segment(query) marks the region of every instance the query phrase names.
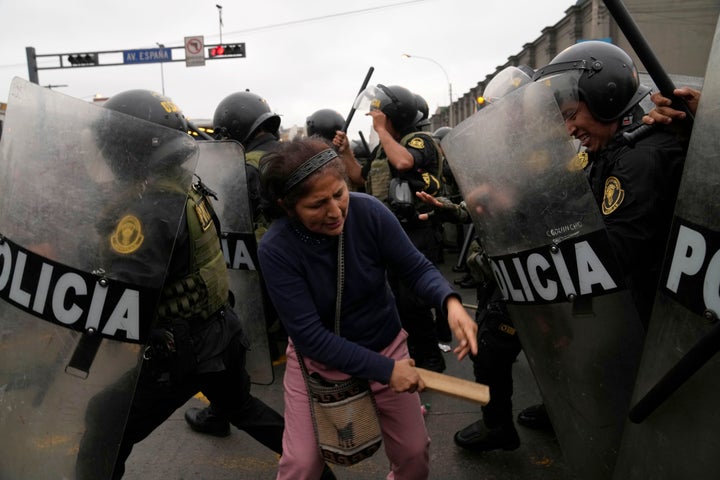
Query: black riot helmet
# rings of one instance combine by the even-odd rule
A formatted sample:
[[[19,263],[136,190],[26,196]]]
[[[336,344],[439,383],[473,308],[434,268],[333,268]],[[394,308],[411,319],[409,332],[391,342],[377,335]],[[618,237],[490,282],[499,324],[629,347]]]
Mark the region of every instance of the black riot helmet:
[[[415,126],[419,129],[421,129],[430,125],[429,116],[429,107],[426,101],[421,95],[415,94],[415,99],[417,104],[418,110],[421,115]]]
[[[188,129],[187,122],[181,111],[170,99],[150,90],[136,89],[119,93],[113,96],[104,103],[103,107],[171,128],[183,131],[187,133]]]
[[[143,178],[152,172],[173,168],[178,166],[197,150],[195,142],[188,133],[188,124],[182,112],[171,99],[153,91],[140,89],[135,89],[119,93],[113,96],[101,106],[105,109],[121,112],[122,116],[114,115],[103,116],[98,122],[95,134],[98,146],[108,160],[112,170],[118,178],[124,179]],[[164,128],[159,129],[154,125],[147,125],[147,122],[185,133],[185,135],[169,132]],[[125,114],[146,121],[141,122],[127,118]]]
[[[452,130],[452,128],[448,126],[442,126],[444,127],[440,127],[433,132],[432,136],[439,142]]]
[[[399,86],[386,86],[378,83],[377,88],[377,103],[376,108],[380,109],[390,120],[393,126],[399,133],[403,133],[413,128],[422,116],[418,109],[417,102],[414,94],[406,88]]]
[[[536,81],[545,81],[554,91],[559,101],[575,96],[577,100],[584,101],[595,119],[602,122],[612,122],[623,116],[639,103],[642,98],[649,93],[650,89],[640,84],[637,70],[630,56],[620,48],[610,43],[599,41],[586,41],[571,46],[562,51],[546,66],[537,70],[533,78]]]
[[[341,114],[334,110],[330,109],[320,109],[309,116],[306,120],[306,128],[308,136],[319,136],[328,140],[332,141],[335,136],[336,131],[344,129],[345,120]]]
[[[280,116],[272,112],[269,105],[265,99],[254,93],[247,91],[232,93],[223,99],[218,105],[215,111],[213,121],[213,129],[222,136],[236,140],[244,146],[251,140],[260,127],[276,136],[281,122]]]

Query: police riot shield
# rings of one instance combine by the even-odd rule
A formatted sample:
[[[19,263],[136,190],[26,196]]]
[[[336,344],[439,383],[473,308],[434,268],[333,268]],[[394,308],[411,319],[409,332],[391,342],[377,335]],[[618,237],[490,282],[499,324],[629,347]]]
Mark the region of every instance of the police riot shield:
[[[569,136],[552,93],[542,83],[530,83],[493,102],[454,128],[443,140],[442,145],[456,177],[479,236],[537,382],[566,460],[579,477],[585,479],[609,479],[612,474],[641,350],[643,330],[610,245],[599,210],[582,169],[583,165]]]
[[[217,199],[212,200],[221,225],[221,243],[229,273],[231,296],[231,302],[243,325],[243,331],[250,341],[246,367],[252,381],[256,383],[267,384],[273,382],[273,373],[268,344],[267,327],[263,305],[262,282],[258,269],[257,245],[253,224],[253,217],[248,194],[244,150],[239,143],[232,141],[200,141],[200,159],[196,172],[204,184],[216,193]]]
[[[110,478],[134,389],[134,382],[113,392],[113,409],[100,407],[104,412],[103,425],[87,425],[84,416],[93,398],[138,366],[152,325],[162,282],[171,254],[171,247],[141,267],[148,280],[137,284],[117,276],[113,267],[103,263],[101,252],[110,246],[129,255],[142,241],[151,241],[142,223],[128,216],[113,224],[111,234],[100,233],[99,225],[107,223],[109,213],[118,213],[119,198],[134,198],[143,193],[129,188],[124,180],[151,167],[150,161],[138,166],[129,160],[119,167],[108,159],[127,160],[132,157],[134,137],[152,135],[160,158],[180,144],[187,154],[172,160],[188,171],[185,188],[190,187],[198,150],[190,136],[75,99],[15,78],[10,89],[4,132],[0,145],[0,399],[0,478],[32,478],[61,479],[80,478],[76,471],[76,458],[93,459],[87,478]],[[178,201],[154,221],[166,223],[175,233],[186,202],[181,195]],[[100,429],[102,442],[81,444],[87,428]]]
[[[630,411],[615,474],[615,479],[640,478],[667,479],[688,478],[703,479],[716,478],[720,465],[716,444],[720,423],[720,385],[717,380],[720,373],[720,322],[720,209],[718,190],[720,183],[720,153],[718,141],[720,137],[720,28],[715,34],[707,68],[701,100],[695,119],[677,201],[662,274],[651,317]]]

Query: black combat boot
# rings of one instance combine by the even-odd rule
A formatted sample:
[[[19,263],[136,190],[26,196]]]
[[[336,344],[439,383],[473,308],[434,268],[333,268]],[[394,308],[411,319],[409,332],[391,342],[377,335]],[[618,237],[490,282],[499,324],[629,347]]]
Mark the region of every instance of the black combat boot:
[[[517,419],[518,424],[529,428],[547,431],[551,432],[554,431],[553,427],[544,404],[537,404],[526,408],[519,413]]]
[[[477,452],[485,452],[500,449],[508,451],[516,450],[520,444],[520,440],[517,431],[512,423],[500,425],[492,428],[487,426],[483,419],[481,419],[471,424],[454,434],[454,442],[459,446],[470,451]]]
[[[212,409],[212,404],[204,409],[198,408],[189,408],[185,413],[185,420],[194,431],[220,437],[226,437],[230,435],[230,423],[225,419],[215,414]]]

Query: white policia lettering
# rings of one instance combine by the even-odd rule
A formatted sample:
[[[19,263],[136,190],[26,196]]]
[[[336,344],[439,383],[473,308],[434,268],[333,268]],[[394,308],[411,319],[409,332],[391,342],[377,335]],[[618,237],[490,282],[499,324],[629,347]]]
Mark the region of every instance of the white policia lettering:
[[[571,273],[560,249],[553,253],[542,254],[537,252],[529,254],[523,263],[522,254],[511,259],[512,272],[508,270],[509,266],[504,259],[490,259],[491,266],[504,299],[516,302],[532,302],[539,301],[552,302],[567,299],[569,295],[585,295],[593,293],[593,286],[599,285],[603,291],[611,291],[618,286],[587,240],[574,244],[576,267]],[[514,285],[510,273],[514,273],[520,281],[520,287]],[[559,283],[551,278],[558,278]]]
[[[674,293],[678,292],[683,276],[693,277],[699,274],[703,276],[702,296],[705,308],[720,313],[720,251],[708,252],[706,240],[702,233],[681,224],[679,229],[666,284],[666,288]],[[703,268],[708,253],[712,254],[705,270]]]
[[[257,270],[249,250],[244,240],[240,239],[237,239],[234,244],[235,245],[233,259],[230,258],[231,253],[228,240],[225,236],[221,241],[221,246],[226,264],[228,268],[236,270],[240,269],[245,270]]]
[[[103,323],[102,312],[105,308],[107,288],[96,281],[92,287],[92,295],[87,313],[73,300],[88,295],[91,286],[87,279],[74,272],[62,273],[53,284],[52,277],[55,267],[48,263],[42,262],[40,273],[30,291],[23,290],[21,285],[29,279],[25,274],[27,255],[23,250],[15,252],[17,256],[13,258],[13,249],[5,241],[0,247],[0,293],[6,293],[9,299],[19,305],[34,312],[39,316],[52,322],[69,326],[73,326],[85,316],[84,330],[90,328],[99,329]],[[125,338],[132,340],[140,340],[140,323],[139,292],[133,289],[125,288],[114,308],[102,327],[101,334],[108,336],[117,336],[121,331],[125,332]]]

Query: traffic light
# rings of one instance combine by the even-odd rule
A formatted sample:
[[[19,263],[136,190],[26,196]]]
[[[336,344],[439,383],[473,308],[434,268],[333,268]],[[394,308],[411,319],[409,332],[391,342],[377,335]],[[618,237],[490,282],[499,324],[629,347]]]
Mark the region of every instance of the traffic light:
[[[98,57],[97,53],[89,53],[85,54],[77,54],[69,55],[68,58],[69,63],[74,66],[81,66],[98,65]]]
[[[238,43],[232,44],[218,45],[208,48],[208,54],[210,58],[225,57],[235,56],[236,57],[245,57],[245,43]]]

